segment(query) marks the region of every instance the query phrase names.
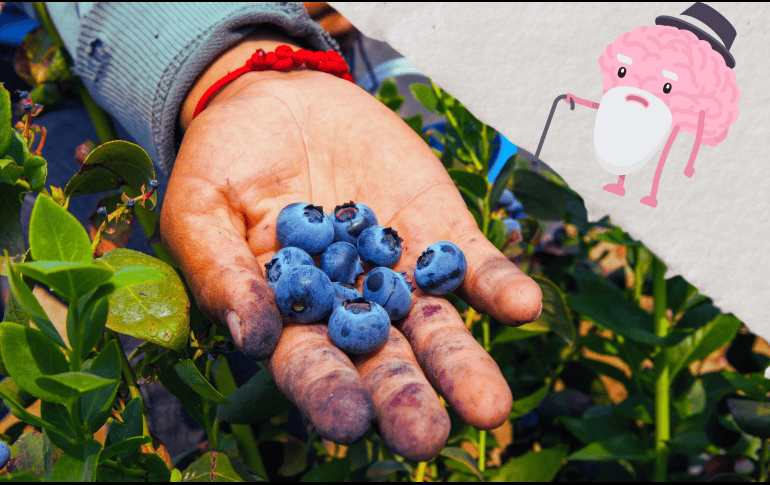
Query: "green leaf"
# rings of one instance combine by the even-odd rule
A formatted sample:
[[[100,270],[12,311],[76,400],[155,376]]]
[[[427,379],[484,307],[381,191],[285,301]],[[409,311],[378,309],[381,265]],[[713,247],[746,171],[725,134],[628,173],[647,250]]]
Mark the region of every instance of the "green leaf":
[[[147,482],[169,482],[171,477],[171,471],[161,457],[156,454],[149,454],[144,456],[144,466],[148,473]]]
[[[611,284],[605,284],[604,280],[579,267],[573,272],[580,285],[580,292],[575,295],[566,295],[567,304],[574,310],[583,316],[590,319],[599,326],[637,342],[653,345],[659,345],[663,343],[664,339],[654,334],[652,316],[629,300],[624,297],[623,293]]]
[[[599,354],[606,355],[615,356],[619,355],[619,350],[612,341],[595,334],[589,334],[581,338],[581,346]]]
[[[423,134],[422,129],[423,120],[422,119],[422,113],[417,113],[416,115],[407,118],[403,118],[403,121],[419,135],[424,139],[427,137]]]
[[[31,430],[23,433],[10,448],[11,456],[6,468],[7,472],[14,475],[25,473],[40,479],[45,475],[46,471],[45,448],[45,436],[37,430]]]
[[[173,366],[180,379],[205,400],[214,402],[218,404],[229,404],[229,401],[211,385],[199,371],[195,364],[191,360],[187,359]]]
[[[20,198],[26,191],[23,187],[9,185],[5,183],[0,183],[0,253],[7,251],[12,258],[16,258],[25,252],[26,248],[20,220],[21,208],[22,204]]]
[[[31,474],[27,472],[22,472],[9,475],[4,475],[0,476],[0,482],[42,482],[43,478]]]
[[[6,269],[9,276],[9,282],[14,299],[20,306],[26,317],[33,320],[38,329],[44,333],[49,338],[61,347],[66,348],[64,341],[53,324],[48,317],[37,299],[14,267],[7,265]]]
[[[142,436],[143,432],[142,410],[142,398],[136,397],[127,404],[121,415],[123,422],[113,421],[109,428],[108,437],[108,441],[109,445],[117,444],[130,438]],[[120,461],[127,461],[136,451],[126,451],[120,453]]]
[[[47,163],[45,159],[38,155],[31,155],[24,160],[23,171],[24,169],[24,175],[32,190],[37,191],[43,188],[47,177]]]
[[[386,79],[383,83],[377,95],[384,98],[394,97],[398,95],[398,89],[396,84],[393,79]]]
[[[591,417],[575,418],[563,416],[558,418],[574,436],[586,444],[597,442],[606,442],[625,434],[623,430],[619,429],[611,420],[606,417]]]
[[[105,298],[98,300],[89,305],[93,301],[84,296],[78,303],[79,309],[78,315],[81,322],[82,328],[75,328],[81,325],[71,326],[68,317],[68,337],[70,342],[73,342],[73,338],[77,338],[77,346],[81,360],[86,357],[96,345],[103,334],[109,310],[109,301]],[[77,347],[73,345],[73,350]]]
[[[149,182],[155,178],[155,173],[152,162],[148,154],[139,145],[120,140],[105,143],[95,148],[88,156],[78,172],[69,182],[64,190],[65,195],[72,196],[109,191],[116,189],[124,182],[136,190],[140,190],[141,186],[149,187]],[[157,197],[157,193],[150,198],[151,203],[155,204]]]
[[[179,351],[186,347],[190,329],[190,302],[183,283],[174,269],[164,262],[142,253],[125,249],[115,249],[99,259],[117,272],[124,269],[140,266],[156,270],[163,275],[161,280],[156,280],[154,276],[147,274],[147,282],[143,282],[139,279],[116,290],[109,298],[110,312],[107,322],[107,327],[115,331]]]
[[[103,446],[97,441],[92,439],[74,444],[70,450],[59,458],[50,473],[46,475],[45,480],[56,482],[88,482],[95,481],[99,454]]]
[[[518,400],[513,401],[512,409],[509,415],[509,419],[515,419],[525,415],[538,406],[548,393],[549,385],[545,385],[530,395]]]
[[[252,424],[266,421],[292,408],[293,404],[279,391],[275,382],[267,370],[262,369],[249,379],[245,384],[229,395],[227,399],[230,404],[217,406],[217,419],[233,424]]]
[[[89,264],[94,260],[90,239],[85,229],[74,216],[47,196],[39,195],[35,202],[30,219],[29,240],[32,257],[37,261],[56,261]]]
[[[505,164],[497,176],[490,192],[489,203],[491,208],[496,208],[503,192],[507,188],[514,171],[516,155],[512,155],[505,163]]]
[[[465,451],[458,447],[445,447],[440,453],[440,455],[452,460],[462,465],[477,476],[480,480],[484,480],[482,474],[475,460]]]
[[[478,197],[483,199],[486,196],[488,188],[488,182],[484,177],[478,174],[459,169],[449,169],[447,171],[458,188],[466,188],[469,192]]]
[[[760,439],[767,440],[770,436],[770,403],[741,399],[727,399],[727,403],[730,413],[733,417],[737,425],[745,432],[750,435],[759,437]]]
[[[522,202],[526,212],[537,219],[546,220],[560,220],[564,219],[566,208],[567,191],[562,187],[546,179],[531,171],[515,171],[513,191],[518,200]]]
[[[493,477],[488,481],[497,482],[549,482],[553,480],[564,462],[569,450],[568,446],[563,445],[551,448],[545,449],[538,452],[532,451],[513,459],[495,471]]]
[[[590,444],[579,450],[570,456],[569,460],[608,462],[621,460],[636,461],[648,461],[654,457],[652,450],[644,447],[640,442],[638,436],[631,433],[627,433],[603,442],[595,442]]]
[[[701,360],[733,340],[742,325],[741,321],[731,314],[721,314],[686,338],[679,344],[666,348],[667,359],[670,364],[670,379],[674,379],[678,372],[684,367],[697,360]]]
[[[533,322],[517,327],[502,327],[495,337],[492,341],[491,346],[494,347],[497,345],[517,341],[546,333],[550,330],[546,326],[540,323],[533,326]]]
[[[0,82],[0,157],[4,156],[9,146],[12,132],[14,131],[11,125],[12,113],[10,94],[8,90]]]
[[[148,444],[153,440],[148,436],[137,436],[124,439],[124,440],[108,446],[103,449],[99,457],[99,464],[107,460],[124,453],[132,453],[138,451],[142,445]]]
[[[202,426],[206,426],[206,419],[204,418],[203,399],[181,380],[172,366],[161,366],[158,371],[158,377],[163,387],[179,400],[183,407],[194,420]]]
[[[24,160],[30,155],[27,143],[19,132],[15,130],[11,130],[12,132],[10,142],[7,150],[5,154],[5,158],[11,157],[20,168],[23,164]],[[23,174],[23,167],[22,172]]]
[[[17,182],[24,173],[24,168],[18,165],[10,157],[0,160],[0,183],[3,183],[12,186]]]
[[[115,380],[114,384],[84,396],[80,401],[81,413],[83,417],[84,424],[88,426],[91,433],[96,432],[105,424],[110,415],[113,402],[119,386],[119,380],[121,371],[119,349],[117,343],[111,340],[93,361],[85,361],[81,371],[106,379]]]
[[[704,300],[706,297],[699,295],[697,289],[686,281],[682,276],[676,276],[666,280],[666,300],[668,306],[672,311],[675,316],[681,311],[685,310]]]
[[[117,381],[113,379],[106,379],[84,372],[66,372],[50,376],[42,376],[37,378],[35,382],[41,387],[46,389],[70,401],[72,401],[86,394],[116,383]]]
[[[575,343],[576,334],[574,325],[570,316],[564,296],[559,288],[552,282],[546,278],[535,275],[530,275],[541,288],[543,309],[539,318],[531,323],[543,325],[564,339],[572,347]]]
[[[725,383],[728,383],[738,390],[743,392],[750,399],[761,401],[766,401],[770,392],[770,380],[766,379],[762,373],[756,373],[745,376],[739,373],[724,370],[719,373],[714,373],[711,380],[712,388],[717,388],[718,392],[713,392],[708,396],[711,398],[733,389],[726,389]],[[704,379],[704,386],[709,382]],[[716,386],[713,381],[716,381]]]
[[[88,263],[49,261],[36,261],[29,263],[19,263],[14,266],[18,271],[27,276],[46,285],[71,303],[76,301],[78,297],[83,295],[103,284],[111,278],[113,272],[109,269],[102,266]]]
[[[367,471],[366,476],[368,478],[374,478],[385,477],[391,473],[404,472],[409,474],[413,474],[413,468],[407,463],[394,460],[380,460],[382,461],[377,461],[371,465]],[[343,460],[335,460],[339,462]],[[348,472],[349,470],[349,463],[348,465]]]
[[[301,477],[300,482],[344,482],[346,477],[350,471],[351,467],[351,458],[346,456],[345,458],[332,460],[322,464],[310,470]]]
[[[67,407],[61,404],[45,401],[41,401],[41,418],[54,427],[53,430],[56,430],[70,441],[74,441],[76,437],[76,433],[71,422],[71,416]],[[67,448],[71,446],[71,443],[67,443]]]
[[[654,406],[652,400],[647,396],[636,396],[631,396],[616,406],[616,410],[634,420],[639,420],[646,424],[654,424]]]
[[[602,231],[595,236],[595,240],[608,242],[617,245],[628,247],[632,247],[641,246],[641,243],[633,239],[621,229],[616,227],[608,231]]]
[[[59,403],[67,403],[59,395],[42,387],[37,383],[37,379],[42,376],[59,374],[68,371],[69,367],[65,358],[59,347],[41,332],[34,329],[7,322],[3,322],[0,326],[0,347],[3,355],[14,357],[10,359],[6,359],[5,364],[12,378],[27,392],[41,399]]]
[[[7,393],[4,390],[0,389],[0,396],[3,400],[4,405],[8,407],[11,410],[12,414],[22,421],[31,425],[45,429],[56,429],[51,424],[36,416],[27,411],[25,407],[14,399]]]
[[[489,240],[498,250],[502,250],[504,246],[508,239],[508,237],[505,224],[501,220],[493,219],[489,227],[488,233],[486,236]]]
[[[254,482],[261,481],[248,473],[240,464],[235,461],[230,459],[226,454],[213,451],[209,451],[189,466],[183,473],[183,482]]]
[[[437,109],[438,100],[432,88],[424,84],[416,83],[410,85],[409,88],[414,96],[427,110],[435,114],[442,115]]]

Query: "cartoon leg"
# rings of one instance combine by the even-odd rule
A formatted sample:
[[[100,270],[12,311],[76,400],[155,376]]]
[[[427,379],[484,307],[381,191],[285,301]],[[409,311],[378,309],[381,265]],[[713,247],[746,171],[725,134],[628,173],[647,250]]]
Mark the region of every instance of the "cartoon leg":
[[[675,138],[679,130],[679,126],[675,125],[667,141],[658,164],[655,174],[650,195],[643,197],[640,202],[654,208],[657,206],[657,201],[656,197],[663,168],[669,152]]]
[[[705,119],[705,111],[701,110],[699,114],[698,126],[695,143],[691,152],[689,160],[687,165],[683,173],[690,179],[694,173],[694,162],[697,156],[699,148],[701,144]]]
[[[625,175],[620,175],[617,183],[608,184],[603,187],[604,190],[620,196],[622,196],[625,194],[624,183],[625,179]]]

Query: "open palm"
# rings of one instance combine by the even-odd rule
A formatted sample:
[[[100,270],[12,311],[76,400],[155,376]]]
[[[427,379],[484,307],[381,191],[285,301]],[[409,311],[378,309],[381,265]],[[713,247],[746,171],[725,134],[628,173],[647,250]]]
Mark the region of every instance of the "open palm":
[[[322,324],[297,324],[281,316],[262,268],[280,247],[274,228],[279,210],[293,202],[320,204],[328,214],[336,205],[350,201],[363,202],[375,211],[380,225],[393,227],[404,240],[402,258],[393,270],[406,272],[411,280],[417,258],[428,245],[439,240],[450,240],[462,249],[468,261],[467,277],[456,293],[474,308],[512,326],[536,319],[541,309],[541,289],[509,261],[482,235],[449,176],[428,146],[396,115],[354,84],[323,73],[302,71],[286,73],[249,73],[227,86],[188,127],[171,177],[161,216],[161,233],[166,246],[181,267],[201,309],[214,321],[227,325],[241,351],[255,360],[263,359],[281,390],[297,404],[323,437],[345,445],[362,437],[374,420],[391,450],[413,461],[433,458],[444,445],[450,429],[448,416],[435,391],[439,392],[467,423],[484,430],[503,424],[510,410],[512,393],[494,361],[473,338],[449,301],[414,291],[411,313],[392,328],[387,343],[380,350],[351,359],[331,343]]]

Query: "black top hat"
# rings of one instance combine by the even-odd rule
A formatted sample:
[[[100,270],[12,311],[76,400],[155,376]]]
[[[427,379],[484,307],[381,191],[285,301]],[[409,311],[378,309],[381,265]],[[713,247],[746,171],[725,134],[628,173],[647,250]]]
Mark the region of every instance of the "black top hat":
[[[718,39],[696,26],[679,17],[663,16],[656,17],[656,24],[670,26],[689,31],[693,33],[700,39],[709,42],[714,50],[722,55],[728,67],[732,69],[735,65],[735,61],[729,50],[737,34],[736,30],[729,21],[713,8],[703,3],[697,2],[682,13],[682,14],[696,19],[706,25],[718,35]]]

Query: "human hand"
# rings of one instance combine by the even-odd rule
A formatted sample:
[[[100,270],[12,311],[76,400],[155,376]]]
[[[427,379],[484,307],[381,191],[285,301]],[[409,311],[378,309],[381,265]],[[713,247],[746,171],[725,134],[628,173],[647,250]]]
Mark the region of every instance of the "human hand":
[[[478,311],[489,314],[509,326],[535,320],[541,311],[541,290],[480,233],[475,221],[441,163],[426,144],[400,118],[359,87],[328,74],[310,71],[274,72],[247,73],[223,89],[192,123],[189,114],[196,101],[196,87],[181,116],[185,134],[169,184],[161,216],[161,232],[165,245],[180,266],[200,308],[214,321],[227,325],[241,351],[253,359],[264,359],[280,390],[299,406],[323,437],[345,445],[362,437],[375,418],[380,432],[392,450],[410,460],[432,459],[443,448],[450,429],[449,417],[434,391],[434,387],[466,422],[482,430],[497,427],[507,419],[512,400],[510,389],[494,361],[473,338],[449,301],[415,291],[411,313],[391,329],[389,340],[379,351],[350,359],[329,341],[323,324],[301,325],[282,317],[261,269],[280,247],[274,229],[279,210],[293,202],[313,202],[329,212],[335,205],[352,200],[365,203],[375,211],[381,225],[394,227],[404,240],[402,258],[394,270],[407,272],[411,279],[418,256],[430,243],[449,239],[462,249],[468,261],[467,277],[456,293]]]

